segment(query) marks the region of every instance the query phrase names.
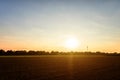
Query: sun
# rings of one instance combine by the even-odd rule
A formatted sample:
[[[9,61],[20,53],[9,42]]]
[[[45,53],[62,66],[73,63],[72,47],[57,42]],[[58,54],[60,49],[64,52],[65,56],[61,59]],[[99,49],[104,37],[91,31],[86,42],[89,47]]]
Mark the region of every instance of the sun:
[[[78,47],[79,46],[79,42],[77,38],[73,37],[71,37],[67,39],[66,38],[65,47],[69,49],[74,49]]]

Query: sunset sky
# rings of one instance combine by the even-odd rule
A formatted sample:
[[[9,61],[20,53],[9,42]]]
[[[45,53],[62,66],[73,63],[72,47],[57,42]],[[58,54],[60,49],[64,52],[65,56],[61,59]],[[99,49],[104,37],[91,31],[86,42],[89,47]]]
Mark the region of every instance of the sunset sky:
[[[77,44],[78,46],[72,51],[86,51],[87,45],[89,51],[93,51],[114,52],[120,52],[120,0],[0,0],[0,49],[10,50],[8,49],[17,50],[44,50],[49,51],[53,50],[62,51],[71,51],[72,49],[67,48],[65,44],[66,44],[66,42],[69,38],[73,37],[77,40]]]

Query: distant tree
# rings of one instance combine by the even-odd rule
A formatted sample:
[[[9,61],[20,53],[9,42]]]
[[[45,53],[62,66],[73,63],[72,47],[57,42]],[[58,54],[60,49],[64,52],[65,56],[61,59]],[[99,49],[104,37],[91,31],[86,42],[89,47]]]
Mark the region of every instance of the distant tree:
[[[0,51],[0,55],[4,55],[5,53],[5,52],[2,48]]]
[[[27,53],[24,49],[23,51],[15,51],[15,55],[27,55]]]
[[[31,55],[35,55],[37,53],[35,51],[31,50],[27,52],[29,53],[27,54]]]
[[[8,50],[5,55],[13,55],[14,53],[14,51],[10,50]]]
[[[51,51],[50,55],[51,54],[52,55],[56,55],[60,53],[57,51]]]
[[[10,50],[6,51],[2,49],[0,49],[0,55],[96,55],[100,56],[98,55],[111,56],[120,56],[120,53],[114,52],[115,53],[111,53],[99,52],[100,51],[94,52],[89,52],[91,51],[87,52],[89,51],[85,52],[72,52],[74,51],[70,52],[65,52],[53,51],[49,52],[43,51],[37,51],[31,50],[27,52],[26,50],[14,51]]]

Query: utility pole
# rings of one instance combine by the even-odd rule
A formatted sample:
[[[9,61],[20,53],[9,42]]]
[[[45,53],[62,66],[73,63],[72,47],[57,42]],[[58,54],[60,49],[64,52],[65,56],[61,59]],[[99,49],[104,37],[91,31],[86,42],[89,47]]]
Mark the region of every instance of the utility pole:
[[[86,47],[87,49],[88,52],[88,46]]]

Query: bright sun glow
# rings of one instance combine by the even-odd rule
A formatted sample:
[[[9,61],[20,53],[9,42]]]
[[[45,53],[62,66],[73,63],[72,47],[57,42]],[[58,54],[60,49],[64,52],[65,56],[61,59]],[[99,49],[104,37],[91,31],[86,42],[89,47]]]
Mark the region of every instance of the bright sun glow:
[[[66,40],[65,47],[69,49],[73,49],[77,48],[79,44],[78,43],[78,39],[77,39],[73,37],[69,38]]]

